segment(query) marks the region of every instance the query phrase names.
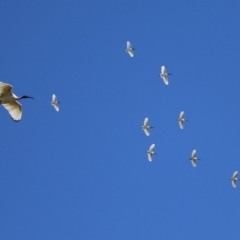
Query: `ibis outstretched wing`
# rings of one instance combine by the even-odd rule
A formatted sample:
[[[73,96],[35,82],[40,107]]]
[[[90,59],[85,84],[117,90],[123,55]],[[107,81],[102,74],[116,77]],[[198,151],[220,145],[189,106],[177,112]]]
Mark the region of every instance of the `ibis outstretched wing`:
[[[143,129],[147,137],[148,135],[149,137],[150,133],[149,129],[145,128]]]
[[[132,49],[130,41],[127,41],[127,50],[128,50]]]
[[[134,53],[133,50],[129,50],[127,51],[130,56],[130,57],[134,57]]]
[[[152,144],[149,149],[149,152],[154,151],[155,145],[156,144]]]
[[[184,111],[181,111],[180,116],[179,114],[179,119],[184,119]]]
[[[180,120],[179,123],[180,130],[181,129],[185,128],[184,127],[184,122]]]
[[[147,117],[144,119],[144,126],[148,126],[149,120]]]
[[[6,109],[7,110],[14,121],[20,121],[22,116],[22,107],[20,103],[16,101],[17,102],[5,103],[7,104],[2,104]]]
[[[197,160],[195,159],[191,159],[191,164],[192,162],[193,167],[196,167],[197,163]]]
[[[166,75],[162,75],[162,78],[165,84],[165,85],[169,85],[168,76]]]
[[[53,103],[52,104],[56,111],[59,111],[59,106],[57,102]]]
[[[153,154],[149,153],[147,153],[149,162],[153,162],[152,161]]]
[[[192,152],[191,158],[192,156],[192,158],[196,157],[197,151],[194,149]]]
[[[2,97],[11,96],[12,94],[12,86],[6,83],[0,82],[0,96]]]
[[[161,74],[166,75],[164,74],[168,74],[167,73],[165,66],[162,66],[161,69]]]
[[[235,171],[233,174],[232,178],[237,178],[238,176],[238,171]]]

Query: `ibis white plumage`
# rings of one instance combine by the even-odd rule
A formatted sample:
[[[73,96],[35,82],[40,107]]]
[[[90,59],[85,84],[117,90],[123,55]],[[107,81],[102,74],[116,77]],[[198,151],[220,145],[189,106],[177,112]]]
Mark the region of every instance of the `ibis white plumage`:
[[[155,144],[152,144],[147,152],[149,162],[152,162],[153,156],[153,155],[157,155],[156,154],[154,151],[155,147]]]
[[[136,49],[132,48],[132,47],[130,42],[128,40],[127,43],[127,47],[125,51],[131,56],[129,57],[133,57],[134,55],[134,50]]]
[[[169,73],[168,74],[165,66],[162,66],[161,69],[160,77],[161,77],[166,85],[170,85],[169,84],[168,76],[172,74]]]
[[[233,188],[236,188],[237,183],[238,179],[238,171],[235,171],[233,174],[232,178],[230,179],[232,184]]]
[[[13,120],[16,121],[20,121],[22,116],[22,107],[20,103],[17,101],[22,99],[29,98],[34,99],[33,97],[27,96],[25,95],[21,97],[17,97],[16,95],[12,93],[12,86],[6,83],[0,82],[0,104],[2,104],[9,113]]]
[[[184,116],[184,111],[181,111],[178,119],[177,120],[179,123],[180,130],[181,129],[185,128],[184,127],[184,123],[187,121],[189,121],[185,119]]]
[[[197,152],[195,149],[192,151],[191,158],[188,160],[191,160],[193,167],[196,167],[197,163],[198,162],[196,161],[201,159],[197,158]]]
[[[150,135],[150,128],[154,128],[152,127],[150,127],[149,124],[149,119],[146,117],[144,120],[143,127],[142,125],[142,129],[145,133],[147,137],[148,136]]]
[[[57,98],[55,94],[52,95],[52,100],[51,105],[54,107],[56,111],[59,111],[59,101],[58,103]]]

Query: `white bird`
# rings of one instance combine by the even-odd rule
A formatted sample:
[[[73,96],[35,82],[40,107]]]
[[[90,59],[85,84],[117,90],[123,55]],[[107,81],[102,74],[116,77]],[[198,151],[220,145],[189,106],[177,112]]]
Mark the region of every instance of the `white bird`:
[[[235,171],[233,174],[232,178],[230,178],[230,179],[232,183],[233,188],[236,188],[236,186],[238,179],[238,171]]]
[[[131,57],[135,56],[134,55],[134,50],[136,49],[132,48],[132,47],[130,42],[128,40],[127,43],[127,49],[125,50],[130,56]]]
[[[52,95],[52,100],[51,105],[54,107],[56,111],[59,111],[59,101],[58,103],[57,98],[55,94]]]
[[[155,127],[150,127],[149,124],[149,119],[146,117],[144,120],[144,126],[143,124],[142,129],[145,133],[147,137],[148,136],[150,135],[150,128],[154,128]]]
[[[22,116],[22,107],[20,103],[17,101],[25,98],[29,98],[33,99],[35,98],[31,97],[25,95],[21,97],[17,97],[16,95],[12,93],[12,86],[6,83],[0,82],[0,104],[2,104],[8,111],[10,115],[14,121],[20,121]]]
[[[147,152],[149,162],[152,162],[153,155],[158,155],[154,152],[155,144],[152,144]]]
[[[163,67],[162,65],[161,70],[160,77],[161,77],[166,85],[170,84],[169,83],[168,78],[168,76],[172,74],[168,73],[167,72],[167,71],[164,65]]]
[[[189,121],[185,119],[184,116],[184,111],[181,111],[178,119],[177,120],[179,123],[180,130],[181,129],[185,128],[184,127],[184,123],[187,121]]]
[[[202,160],[198,158],[197,159],[196,153],[197,155],[197,151],[195,149],[192,151],[191,158],[188,160],[191,160],[193,167],[196,167],[197,163],[197,160]]]

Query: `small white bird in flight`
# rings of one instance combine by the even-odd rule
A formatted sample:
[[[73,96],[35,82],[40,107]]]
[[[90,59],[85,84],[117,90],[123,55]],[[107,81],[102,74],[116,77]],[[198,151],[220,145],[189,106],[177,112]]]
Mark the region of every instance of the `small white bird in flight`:
[[[145,133],[147,137],[148,136],[150,135],[150,128],[154,128],[155,127],[150,127],[149,124],[149,119],[146,117],[144,120],[144,126],[143,124],[142,129]]]
[[[127,43],[127,49],[125,50],[130,56],[131,57],[135,56],[134,55],[134,50],[136,49],[132,48],[132,47],[130,42],[128,40]]]
[[[197,160],[202,160],[198,158],[197,158],[196,154],[197,156],[197,151],[195,149],[192,151],[191,158],[188,160],[191,160],[193,167],[196,167],[197,163]]]
[[[59,111],[59,101],[58,103],[57,98],[55,94],[53,94],[52,97],[52,102],[51,103],[53,107],[54,107],[56,111]]]
[[[155,144],[152,144],[147,152],[149,162],[152,162],[153,155],[158,155],[154,152]]]
[[[16,95],[12,93],[12,86],[6,83],[0,82],[0,104],[2,104],[9,113],[13,120],[16,121],[20,121],[22,116],[22,107],[20,103],[17,101],[22,99],[29,98],[34,99],[33,97],[27,96],[25,95],[21,97],[17,97]]]
[[[236,188],[236,186],[238,179],[238,171],[235,171],[233,174],[232,178],[230,178],[230,179],[232,183],[233,188]]]
[[[181,129],[185,128],[184,127],[184,123],[187,121],[189,121],[185,119],[184,116],[184,111],[181,111],[178,119],[177,120],[179,123],[180,130]]]
[[[172,74],[168,73],[167,72],[167,71],[164,65],[163,67],[162,65],[161,70],[160,77],[161,77],[166,85],[169,85],[168,76]]]

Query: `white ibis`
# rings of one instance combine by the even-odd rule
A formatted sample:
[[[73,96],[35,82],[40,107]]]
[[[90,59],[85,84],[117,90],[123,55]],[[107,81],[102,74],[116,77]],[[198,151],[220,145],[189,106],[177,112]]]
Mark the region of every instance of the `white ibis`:
[[[147,152],[149,162],[152,162],[153,155],[158,155],[154,152],[155,144],[152,144]]]
[[[233,188],[236,188],[236,186],[238,179],[238,171],[235,171],[233,174],[232,178],[230,178]]]
[[[197,151],[195,149],[192,151],[191,158],[188,160],[191,160],[193,167],[196,167],[197,163],[198,162],[196,161],[201,159],[197,158],[196,154],[197,156]]]
[[[10,115],[14,121],[20,121],[22,116],[22,107],[20,103],[17,101],[22,99],[29,98],[34,99],[33,97],[27,96],[25,95],[21,97],[17,97],[16,95],[12,93],[12,86],[6,83],[0,82],[0,104],[2,104],[8,111]]]
[[[167,72],[167,71],[164,65],[163,67],[162,65],[161,70],[160,77],[161,77],[166,85],[169,85],[168,76],[172,74],[168,73]]]
[[[131,57],[135,56],[134,55],[134,50],[136,49],[132,48],[132,47],[130,42],[128,40],[127,43],[127,49],[125,50],[130,56]]]
[[[57,98],[55,94],[52,95],[52,100],[51,105],[54,107],[56,111],[59,111],[59,101],[58,103]]]
[[[148,136],[150,135],[150,128],[154,128],[155,127],[150,127],[149,124],[149,120],[147,117],[144,119],[144,123],[142,127],[142,129],[145,133],[147,137]]]
[[[181,111],[178,119],[177,120],[179,123],[180,130],[181,129],[185,128],[184,127],[184,123],[187,121],[189,121],[185,119],[184,116],[184,111]]]

